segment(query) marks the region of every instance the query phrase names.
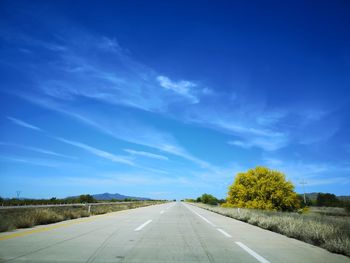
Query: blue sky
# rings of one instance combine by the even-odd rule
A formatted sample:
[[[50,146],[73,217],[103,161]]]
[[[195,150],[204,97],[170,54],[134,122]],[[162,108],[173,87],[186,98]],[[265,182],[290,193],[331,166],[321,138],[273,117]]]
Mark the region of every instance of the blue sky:
[[[296,186],[297,192],[302,192],[300,181],[305,180],[307,192],[323,191],[343,195],[350,194],[350,103],[350,5],[345,1],[264,1],[222,1],[218,2],[204,1],[158,1],[50,1],[0,1],[0,106],[0,196],[14,197],[18,189],[27,197],[62,197],[85,193],[119,192],[123,194],[156,198],[175,198],[196,197],[205,192],[223,198],[236,173],[261,165],[282,171]]]

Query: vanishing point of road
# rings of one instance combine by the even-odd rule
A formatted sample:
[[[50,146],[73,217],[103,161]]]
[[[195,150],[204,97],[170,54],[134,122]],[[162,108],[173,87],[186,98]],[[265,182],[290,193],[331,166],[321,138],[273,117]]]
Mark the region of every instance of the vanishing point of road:
[[[98,216],[67,221],[44,226],[40,226],[30,229],[23,229],[0,234],[0,262],[124,262],[137,262],[141,263],[156,262],[166,263],[179,262],[208,262],[277,263],[298,263],[323,262],[327,263],[350,262],[350,259],[344,256],[330,253],[325,250],[291,238],[275,233],[184,203],[166,203],[164,204],[116,212]]]

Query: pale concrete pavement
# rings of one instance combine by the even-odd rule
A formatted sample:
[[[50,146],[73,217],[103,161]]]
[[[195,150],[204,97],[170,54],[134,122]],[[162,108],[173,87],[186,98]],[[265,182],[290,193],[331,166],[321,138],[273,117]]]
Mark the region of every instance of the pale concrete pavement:
[[[158,205],[124,211],[82,219],[73,220],[27,230],[22,230],[0,234],[0,262],[143,262],[245,262],[249,263],[316,262],[350,262],[347,257],[330,253],[324,250],[296,240],[288,238],[278,234],[192,206],[180,203],[169,203]]]

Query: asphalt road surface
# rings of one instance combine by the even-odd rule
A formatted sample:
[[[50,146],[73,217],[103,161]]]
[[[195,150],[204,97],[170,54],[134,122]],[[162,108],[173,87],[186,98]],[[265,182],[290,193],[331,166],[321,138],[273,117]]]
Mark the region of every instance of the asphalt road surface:
[[[295,263],[308,262],[325,262],[329,263],[350,262],[350,259],[344,256],[330,253],[323,249],[232,219],[183,203],[167,203],[163,204],[128,210],[86,218],[67,221],[49,225],[3,233],[0,234],[0,262],[138,262],[142,263],[153,262],[219,262],[276,263],[291,262]]]

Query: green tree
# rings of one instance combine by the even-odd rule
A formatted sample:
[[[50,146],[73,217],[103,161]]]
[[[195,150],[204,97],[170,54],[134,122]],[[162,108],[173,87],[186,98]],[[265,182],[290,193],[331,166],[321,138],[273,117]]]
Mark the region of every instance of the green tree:
[[[80,195],[79,198],[79,202],[82,203],[92,203],[96,201],[91,195],[87,194],[88,195]]]
[[[339,206],[341,203],[339,199],[333,194],[327,193],[318,193],[316,201],[317,206],[327,206],[332,207]]]
[[[217,205],[218,203],[218,199],[215,197],[209,194],[205,194],[207,193],[203,194],[200,198],[201,202],[207,204],[213,205]]]
[[[299,201],[297,195],[294,191],[294,186],[290,181],[286,181],[284,174],[278,171],[272,170],[265,167],[257,167],[246,172],[238,173],[233,183],[229,188],[227,199],[227,201],[223,206],[260,209],[286,211],[292,211],[299,208]]]

